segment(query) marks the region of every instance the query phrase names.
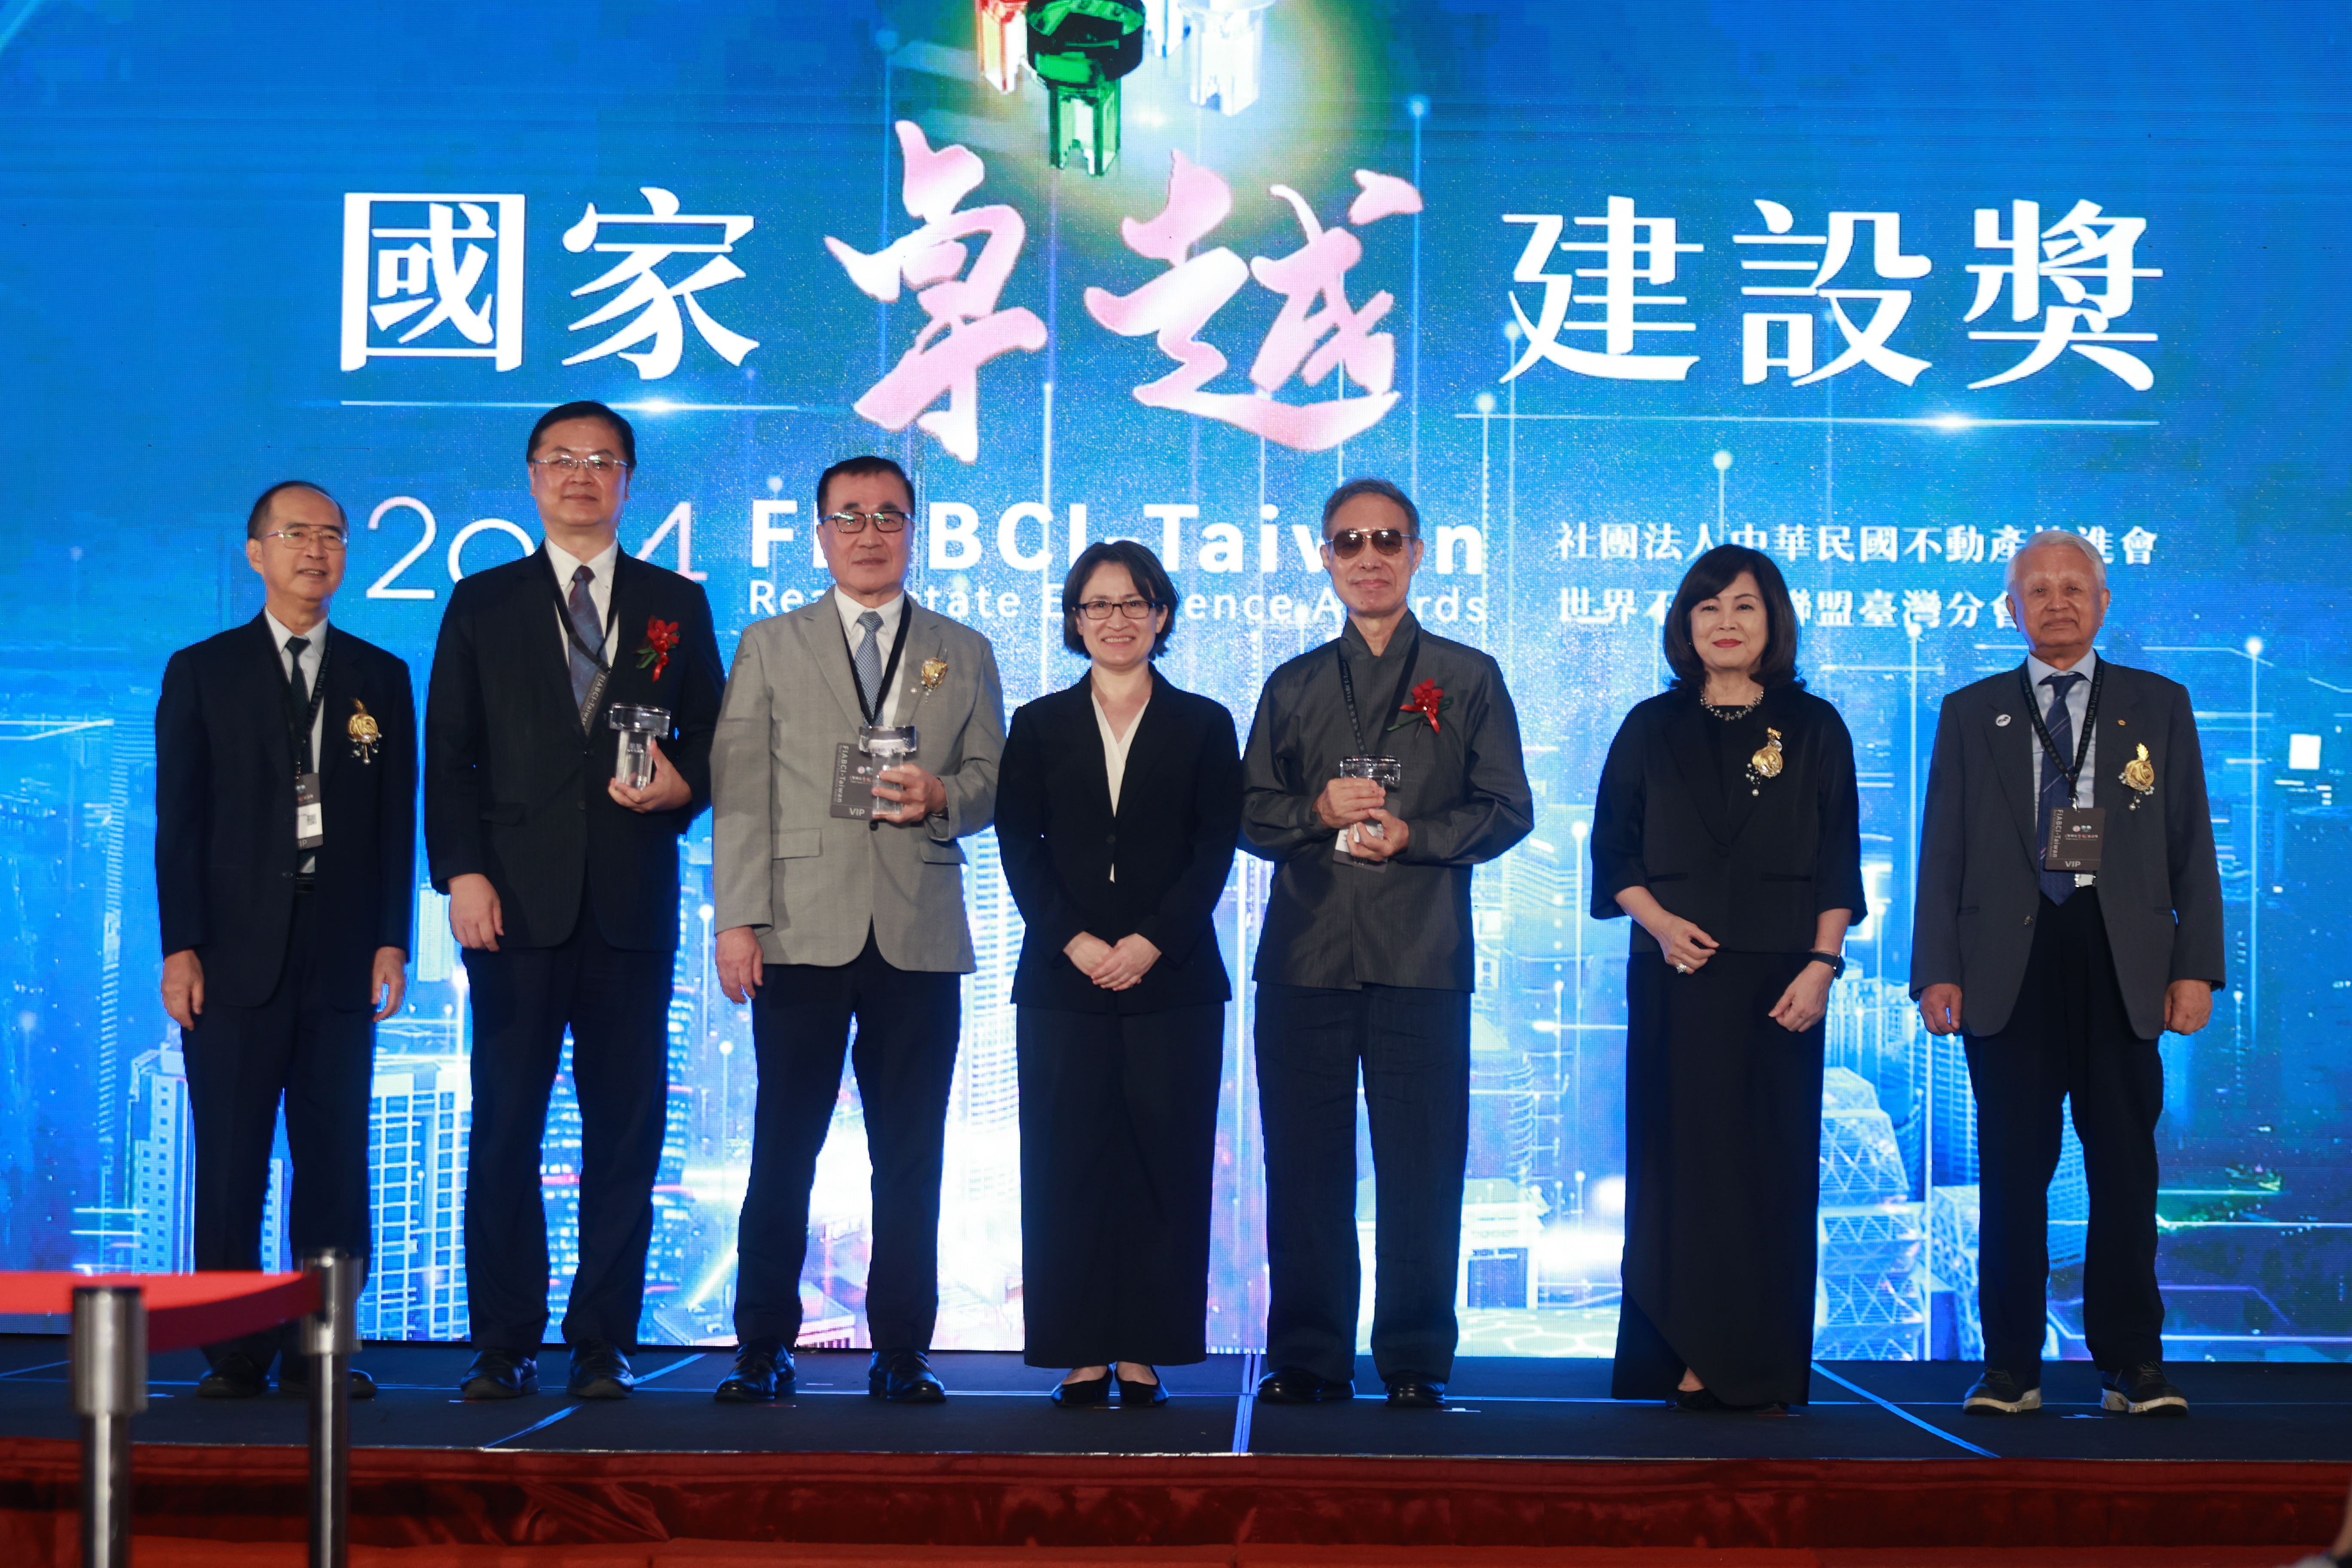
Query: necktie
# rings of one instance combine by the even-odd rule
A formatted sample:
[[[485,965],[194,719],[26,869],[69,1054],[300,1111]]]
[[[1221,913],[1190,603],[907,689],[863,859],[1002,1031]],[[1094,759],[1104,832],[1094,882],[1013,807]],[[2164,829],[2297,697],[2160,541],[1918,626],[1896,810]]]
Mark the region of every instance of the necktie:
[[[2073,805],[2068,782],[2061,767],[2046,755],[2042,760],[2037,823],[2037,858],[2046,856],[2053,810]],[[2067,697],[2073,686],[2084,679],[2079,672],[2059,672],[2042,681],[2053,691],[2045,721],[2055,752],[2068,763],[2073,761],[2074,742]],[[2074,873],[2044,869],[2038,874],[2042,892],[2054,903],[2063,903],[2075,889]]]
[[[289,637],[285,646],[289,657],[289,675],[287,694],[290,727],[296,731],[295,743],[300,773],[315,772],[309,720],[310,694],[301,666],[301,656],[310,645],[308,637]]]
[[[591,592],[594,572],[584,564],[575,568],[568,598],[568,611],[580,641],[567,639],[571,683],[576,705],[584,705],[597,672],[597,661],[582,648],[583,641],[588,648],[602,648],[604,634]]]
[[[877,721],[883,719],[880,710],[881,658],[877,636],[883,620],[878,612],[867,610],[857,618],[857,625],[863,629],[863,637],[853,655],[854,667],[868,709],[876,713]]]

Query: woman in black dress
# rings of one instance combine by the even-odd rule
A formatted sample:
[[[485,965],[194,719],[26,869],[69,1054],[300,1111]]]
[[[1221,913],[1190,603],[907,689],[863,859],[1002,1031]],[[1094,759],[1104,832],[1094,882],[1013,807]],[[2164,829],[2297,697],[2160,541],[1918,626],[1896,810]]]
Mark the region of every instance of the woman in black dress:
[[[1243,779],[1232,717],[1219,702],[1173,688],[1151,666],[1167,641],[1176,595],[1157,557],[1135,542],[1104,542],[1082,552],[1063,588],[1066,646],[1091,659],[1086,677],[1014,713],[1001,763],[995,818],[1003,870],[1026,927],[1011,996],[1016,1005],[1027,1363],[1071,1369],[1052,1397],[1063,1406],[1102,1405],[1115,1385],[1123,1406],[1165,1403],[1156,1366],[1203,1361],[1214,1140],[1229,981],[1212,921],[1238,845]]]
[[[1634,707],[1619,730],[1603,769],[1591,837],[1594,917],[1634,919],[1627,971],[1627,1200],[1623,1289],[1612,1392],[1617,1398],[1670,1398],[1684,1409],[1780,1409],[1806,1401],[1813,1324],[1824,1012],[1847,928],[1863,914],[1855,767],[1851,736],[1833,706],[1805,692],[1795,672],[1799,626],[1780,570],[1761,552],[1727,544],[1694,561],[1664,619],[1664,654],[1675,675],[1670,689]]]

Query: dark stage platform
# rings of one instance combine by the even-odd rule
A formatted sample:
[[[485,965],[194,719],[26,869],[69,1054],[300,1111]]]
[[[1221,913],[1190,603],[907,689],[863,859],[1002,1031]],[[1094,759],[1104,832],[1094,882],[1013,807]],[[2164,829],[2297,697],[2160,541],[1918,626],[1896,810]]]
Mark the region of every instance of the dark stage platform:
[[[494,1405],[456,1400],[463,1347],[379,1343],[355,1359],[380,1380],[381,1396],[354,1407],[355,1541],[519,1544],[676,1539],[1168,1546],[1262,1541],[1480,1546],[1854,1547],[2279,1545],[2305,1551],[2332,1535],[2352,1468],[2352,1364],[2202,1363],[2176,1369],[2196,1413],[2184,1421],[2102,1415],[2095,1372],[2081,1363],[2050,1367],[2042,1415],[2005,1422],[1962,1417],[1956,1405],[1970,1369],[1953,1363],[1837,1363],[1816,1366],[1811,1405],[1789,1418],[1685,1414],[1609,1400],[1606,1362],[1487,1359],[1458,1363],[1451,1410],[1392,1411],[1377,1398],[1306,1409],[1260,1406],[1245,1397],[1256,1359],[1231,1355],[1166,1373],[1173,1398],[1163,1408],[1060,1410],[1044,1397],[1055,1378],[1007,1354],[946,1352],[934,1359],[952,1395],[944,1406],[901,1409],[866,1397],[863,1352],[804,1353],[799,1396],[771,1407],[717,1406],[709,1392],[730,1364],[724,1352],[648,1351],[635,1361],[644,1385],[630,1402],[588,1405],[555,1391]],[[141,1533],[254,1540],[299,1538],[304,1407],[298,1400],[195,1401],[201,1358],[188,1352],[154,1358],[150,1411],[136,1420]],[[61,1338],[0,1338],[0,1515],[71,1507],[72,1450]],[[541,1368],[560,1386],[563,1352],[553,1349]]]

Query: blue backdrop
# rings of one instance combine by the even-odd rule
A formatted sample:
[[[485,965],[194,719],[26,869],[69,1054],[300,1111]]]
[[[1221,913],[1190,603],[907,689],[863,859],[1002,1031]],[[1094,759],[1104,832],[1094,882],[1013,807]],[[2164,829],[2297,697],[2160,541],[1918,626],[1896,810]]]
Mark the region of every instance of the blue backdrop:
[[[1973,1347],[1973,1122],[1958,1047],[1928,1043],[1904,996],[1918,796],[1940,694],[2018,658],[1998,606],[2001,563],[2036,528],[2082,530],[2111,558],[2111,654],[2184,680],[2197,698],[2228,905],[2231,980],[2204,1034],[2167,1040],[2163,1272],[2175,1358],[2344,1355],[2352,1344],[2346,807],[2347,658],[2345,13],[2336,5],[1693,4],[1270,4],[1239,13],[1138,0],[1139,63],[1113,88],[1080,65],[1058,94],[1017,66],[1028,26],[1058,69],[1076,20],[987,1],[874,4],[145,7],[114,0],[0,2],[0,370],[9,437],[0,696],[0,1267],[184,1267],[191,1163],[175,1033],[157,1001],[151,714],[165,656],[258,608],[239,526],[253,493],[298,474],[340,496],[356,529],[336,622],[425,666],[450,584],[535,540],[520,446],[536,410],[586,396],[629,410],[643,458],[624,544],[706,580],[722,638],[816,592],[807,487],[827,461],[879,448],[918,476],[917,593],[994,638],[1012,704],[1077,675],[1042,611],[1079,540],[1128,533],[1160,548],[1185,598],[1166,672],[1249,715],[1264,672],[1337,627],[1310,552],[1318,500],[1342,475],[1383,473],[1413,489],[1433,536],[1417,608],[1502,659],[1522,710],[1538,829],[1478,880],[1474,1135],[1463,1290],[1466,1350],[1605,1354],[1613,1327],[1622,1180],[1622,928],[1588,921],[1584,841],[1599,762],[1620,714],[1658,685],[1657,617],[1687,558],[1726,538],[1772,551],[1798,592],[1813,688],[1841,704],[1860,746],[1871,915],[1832,1007],[1823,1155],[1822,1354],[1911,1357]],[[464,1334],[465,973],[425,897],[409,1007],[380,1032],[374,1109],[378,1266],[362,1326],[383,1337]],[[724,1338],[753,1084],[747,1022],[712,979],[707,823],[689,842],[648,1339]],[[941,1344],[1017,1345],[1022,1316],[1009,978],[1020,929],[984,837],[968,883],[979,948],[950,1119]],[[1245,994],[1230,1010],[1211,1342],[1255,1345],[1264,1316],[1256,1124]],[[866,1211],[861,1113],[846,1085],[821,1173],[806,1281],[812,1338],[860,1343]],[[2078,1356],[2082,1174],[2073,1144],[2052,1199],[2058,1350]],[[1230,963],[1245,973],[1267,881],[1243,860],[1219,915]],[[578,1121],[560,1090],[544,1165],[550,1219],[567,1236]]]

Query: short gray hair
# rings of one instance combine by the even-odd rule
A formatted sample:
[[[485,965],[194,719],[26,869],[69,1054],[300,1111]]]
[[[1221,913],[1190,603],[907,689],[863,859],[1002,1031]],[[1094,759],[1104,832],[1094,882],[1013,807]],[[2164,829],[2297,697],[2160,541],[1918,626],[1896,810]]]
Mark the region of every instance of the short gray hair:
[[[2099,551],[2086,539],[2068,530],[2044,530],[2031,534],[2025,542],[2008,561],[2004,577],[2004,592],[2012,595],[2016,592],[2020,564],[2029,552],[2045,545],[2068,545],[2079,551],[2088,562],[2096,589],[2104,593],[2107,587],[2105,563]]]

